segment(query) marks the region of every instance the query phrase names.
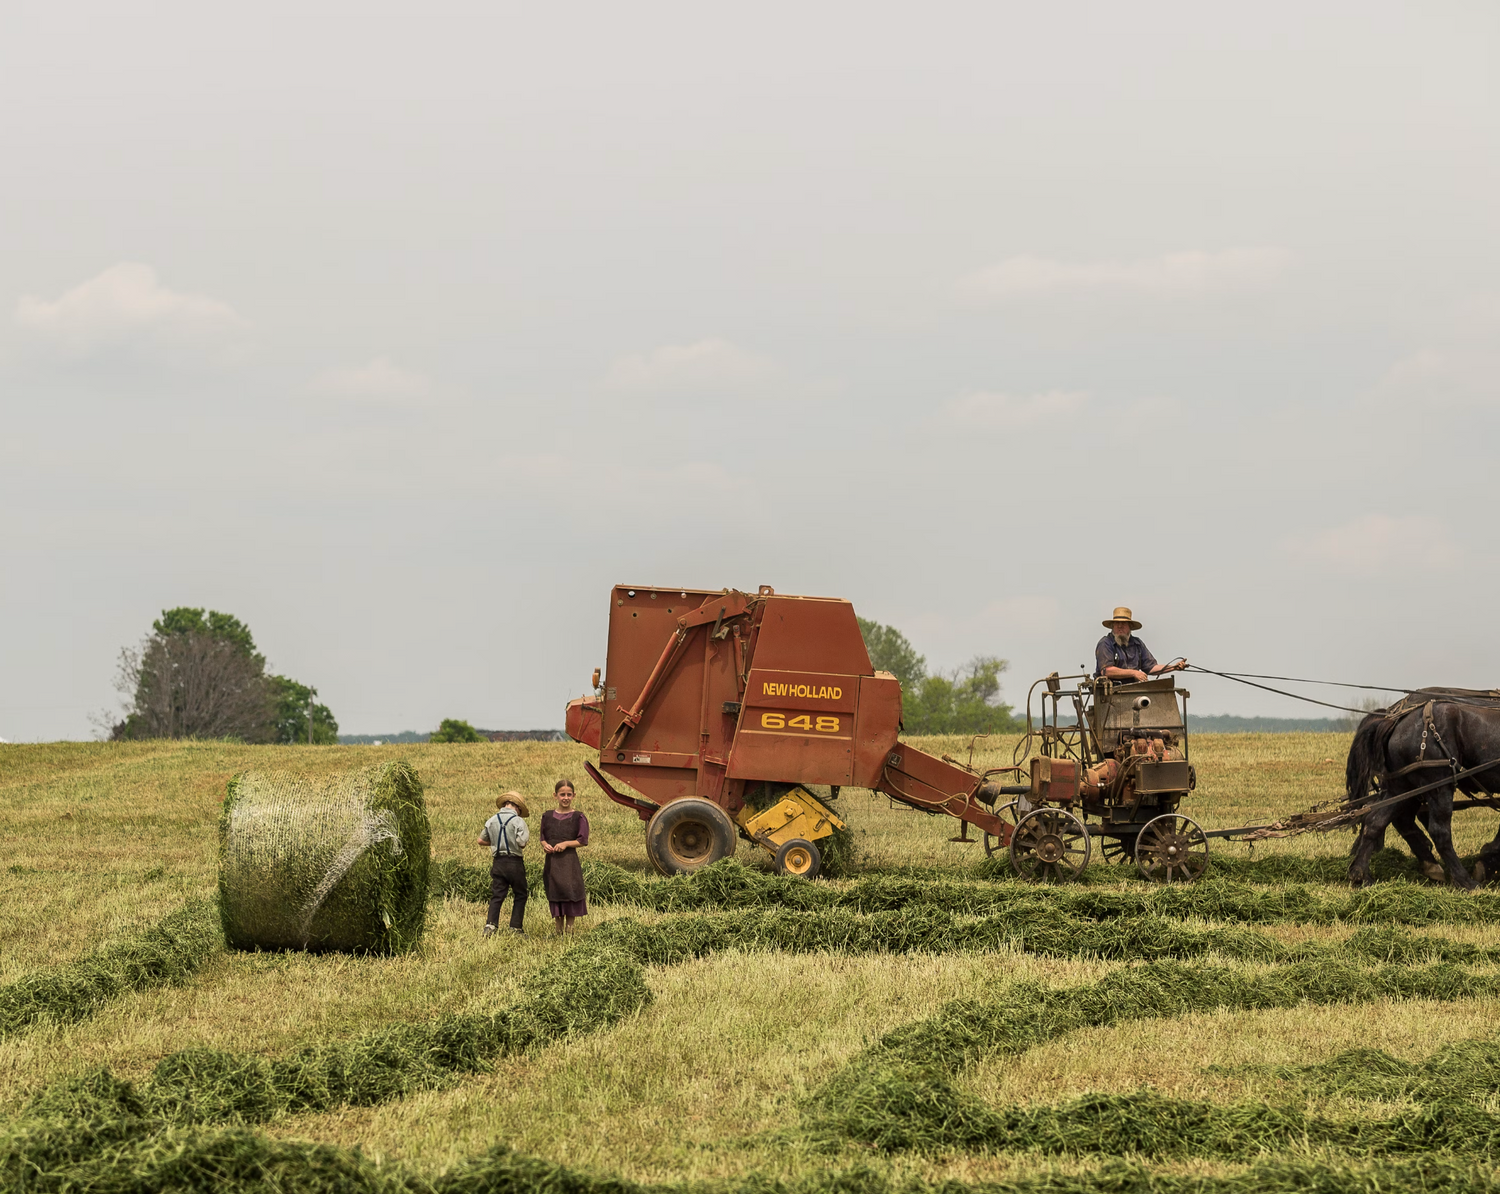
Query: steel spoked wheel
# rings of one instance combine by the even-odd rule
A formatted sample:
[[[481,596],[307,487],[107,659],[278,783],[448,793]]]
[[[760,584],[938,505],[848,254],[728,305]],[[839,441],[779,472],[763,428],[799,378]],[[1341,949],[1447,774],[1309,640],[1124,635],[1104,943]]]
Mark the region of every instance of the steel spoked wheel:
[[[1087,828],[1077,816],[1062,809],[1042,808],[1028,814],[1019,822],[1010,846],[1011,863],[1017,873],[1026,879],[1056,881],[1072,879],[1080,875],[1088,863],[1091,852],[1091,840]]]
[[[1100,853],[1103,861],[1111,864],[1128,863],[1134,860],[1136,855],[1137,837],[1134,833],[1113,837],[1103,837],[1100,843]]]
[[[1142,877],[1157,882],[1194,882],[1202,876],[1208,864],[1209,852],[1208,840],[1200,826],[1190,818],[1179,814],[1166,814],[1149,821],[1140,831],[1136,846],[1136,862]]]
[[[983,844],[987,856],[992,858],[1005,853],[1008,849],[1008,844],[999,837],[986,832],[983,836]],[[1017,804],[1014,800],[1005,804],[996,806],[994,810],[995,815],[1003,821],[1009,822],[1013,828],[1017,821]]]

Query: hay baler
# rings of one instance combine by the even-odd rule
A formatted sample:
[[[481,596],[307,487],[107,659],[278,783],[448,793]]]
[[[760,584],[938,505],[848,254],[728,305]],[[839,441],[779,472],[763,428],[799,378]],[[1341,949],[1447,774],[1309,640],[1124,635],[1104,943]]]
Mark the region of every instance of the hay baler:
[[[755,593],[618,586],[611,592],[606,668],[593,674],[594,695],[569,702],[565,723],[570,738],[599,749],[598,763],[584,768],[610,799],[633,810],[646,825],[646,848],[653,865],[666,875],[696,870],[734,852],[738,836],[756,842],[773,854],[778,871],[813,878],[822,866],[818,842],[845,825],[806,785],[827,785],[834,799],[845,784],[874,789],[912,808],[959,818],[964,841],[972,824],[995,849],[1009,845],[1014,826],[991,807],[1006,789],[971,768],[900,743],[901,689],[894,675],[873,669],[851,603],[838,599],[781,595],[764,585]]]

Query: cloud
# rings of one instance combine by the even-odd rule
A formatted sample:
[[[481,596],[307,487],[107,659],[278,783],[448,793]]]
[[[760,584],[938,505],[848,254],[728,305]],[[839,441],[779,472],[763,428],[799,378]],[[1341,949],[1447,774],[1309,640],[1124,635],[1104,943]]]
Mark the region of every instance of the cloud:
[[[34,346],[71,357],[90,357],[111,352],[123,352],[178,362],[207,359],[223,362],[241,355],[249,325],[228,305],[211,297],[174,291],[161,283],[154,270],[144,264],[124,262],[115,265],[52,300],[26,295],[17,302],[16,323]]]
[[[400,368],[385,356],[379,356],[363,365],[328,369],[317,375],[312,382],[312,390],[329,397],[384,406],[401,407],[424,405],[434,398],[436,391],[433,381],[425,375]]]
[[[1010,297],[1065,293],[1097,293],[1160,297],[1197,296],[1208,292],[1262,285],[1275,280],[1291,264],[1291,253],[1281,248],[1234,248],[1216,252],[1184,251],[1146,259],[1069,262],[1034,256],[1016,256],[999,262],[969,277],[968,286],[992,296]]]
[[[1377,402],[1406,405],[1415,404],[1436,407],[1500,406],[1500,303],[1474,304],[1453,317],[1425,346],[1397,361],[1377,383],[1373,396]]]
[[[1023,593],[991,601],[979,607],[956,605],[947,612],[919,614],[907,620],[910,637],[928,657],[931,668],[953,667],[978,654],[993,654],[1010,659],[1025,644],[1053,637],[1062,625],[1062,605],[1055,596]],[[1024,704],[1025,692],[1034,676],[1009,672],[1005,678],[1006,702]]]
[[[644,394],[674,395],[708,393],[742,392],[764,384],[776,377],[779,372],[774,363],[722,339],[711,338],[684,345],[669,345],[619,358],[610,368],[605,382],[612,389]]]
[[[1293,556],[1340,573],[1361,576],[1382,574],[1393,568],[1453,566],[1462,555],[1446,527],[1438,521],[1416,515],[1395,517],[1384,514],[1371,514],[1350,522],[1321,531],[1290,537],[1283,541],[1283,547]]]
[[[504,454],[497,461],[498,469],[510,482],[539,485],[549,496],[548,500],[566,499],[570,495],[589,507],[597,503],[596,487],[630,494],[632,502],[647,497],[668,497],[686,492],[718,496],[739,492],[746,488],[746,482],[717,462],[689,460],[660,467],[626,458],[607,457],[590,462],[586,467],[593,486],[570,486],[559,495],[556,491],[558,479],[576,474],[581,465],[576,453],[544,450],[526,454]]]
[[[997,392],[970,392],[946,403],[943,409],[945,420],[962,427],[976,430],[1010,428],[1030,426],[1069,417],[1079,410],[1087,400],[1087,394],[1073,391],[1054,390],[1028,395],[1015,395]]]

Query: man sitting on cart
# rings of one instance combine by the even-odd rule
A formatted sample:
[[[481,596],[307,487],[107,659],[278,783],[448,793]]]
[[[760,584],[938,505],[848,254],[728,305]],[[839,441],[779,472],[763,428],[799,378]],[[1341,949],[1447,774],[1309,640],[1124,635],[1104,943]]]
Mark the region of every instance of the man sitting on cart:
[[[1126,607],[1116,607],[1111,618],[1103,621],[1102,625],[1111,632],[1103,637],[1096,646],[1096,665],[1095,676],[1123,682],[1139,682],[1147,680],[1150,676],[1184,669],[1187,665],[1187,659],[1181,659],[1165,665],[1159,664],[1144,643],[1131,632],[1141,628],[1142,623],[1133,619],[1132,611]]]

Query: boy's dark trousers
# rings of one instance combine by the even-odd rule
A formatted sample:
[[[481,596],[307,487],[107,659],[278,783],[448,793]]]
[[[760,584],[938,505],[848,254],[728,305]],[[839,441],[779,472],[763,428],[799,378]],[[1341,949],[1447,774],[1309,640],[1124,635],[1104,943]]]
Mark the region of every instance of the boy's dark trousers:
[[[524,930],[524,915],[528,894],[527,880],[524,862],[520,856],[496,854],[493,859],[491,871],[491,895],[486,923],[497,927],[502,904],[509,890],[513,895],[510,927],[519,932]]]

